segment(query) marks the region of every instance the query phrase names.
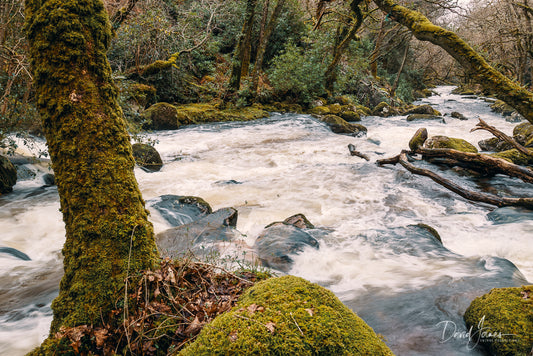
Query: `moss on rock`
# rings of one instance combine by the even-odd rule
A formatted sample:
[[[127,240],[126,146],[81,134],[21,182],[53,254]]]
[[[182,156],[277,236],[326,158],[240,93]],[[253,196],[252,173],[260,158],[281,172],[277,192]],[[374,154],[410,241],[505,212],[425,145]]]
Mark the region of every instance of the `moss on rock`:
[[[372,115],[375,116],[388,117],[398,115],[398,111],[390,106],[389,104],[385,102],[380,102],[372,111]]]
[[[334,115],[326,115],[319,118],[322,122],[327,124],[334,133],[345,134],[351,134],[356,135],[367,132],[367,128],[362,125],[349,123],[338,116]]]
[[[133,152],[133,156],[137,165],[144,168],[149,171],[154,172],[159,171],[163,165],[163,163],[159,153],[153,146],[146,144],[137,143],[132,145]]]
[[[272,278],[257,284],[242,295],[237,305],[230,312],[220,315],[211,323],[205,326],[196,341],[180,352],[182,356],[195,355],[354,355],[393,355],[391,351],[367,324],[339,301],[333,293],[324,288],[298,277],[286,276],[278,278]]]
[[[420,114],[430,115],[435,116],[441,116],[442,114],[431,106],[427,104],[423,105],[421,105],[413,107],[403,113],[403,115]]]
[[[454,149],[459,151],[476,153],[478,152],[477,148],[465,140],[458,138],[452,138],[445,136],[434,136],[425,141],[425,147],[430,148],[443,148]]]
[[[12,191],[12,187],[16,184],[17,176],[17,171],[13,164],[5,157],[0,155],[0,194],[8,193]]]
[[[167,130],[178,129],[182,124],[178,118],[178,112],[176,107],[168,103],[163,102],[159,102],[151,106],[141,114],[141,115],[146,123],[147,128],[155,130]]]
[[[528,156],[522,153],[516,149],[512,149],[504,151],[503,151],[492,154],[491,155],[495,157],[501,158],[518,165],[532,165],[533,163],[533,158],[532,156]]]
[[[409,146],[410,150],[415,151],[424,144],[428,137],[428,133],[426,128],[422,128],[418,129],[409,142]]]
[[[528,122],[524,122],[516,126],[513,130],[513,136],[516,141],[525,146],[533,146],[533,124],[532,124]]]
[[[345,110],[347,111],[342,111],[339,115],[341,118],[349,122],[354,122],[361,121],[360,114],[355,111],[351,110]]]
[[[321,105],[322,106],[317,106],[308,110],[307,112],[312,115],[324,115],[331,114],[330,110],[327,106],[323,106]]]
[[[513,288],[502,288],[492,289],[489,293],[474,299],[464,314],[464,319],[468,329],[472,328],[471,334],[472,342],[478,342],[486,347],[495,355],[527,355],[531,352],[533,345],[533,285]]]
[[[443,117],[429,114],[410,114],[407,118],[406,120],[410,122],[410,121],[423,120],[443,120]]]

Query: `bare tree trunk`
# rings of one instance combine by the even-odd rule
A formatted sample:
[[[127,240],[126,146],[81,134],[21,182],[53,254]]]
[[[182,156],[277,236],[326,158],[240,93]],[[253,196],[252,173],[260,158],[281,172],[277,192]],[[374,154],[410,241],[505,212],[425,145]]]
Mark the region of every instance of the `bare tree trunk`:
[[[381,20],[380,29],[378,35],[376,39],[375,46],[373,51],[371,55],[370,67],[372,76],[376,79],[377,79],[378,65],[378,60],[382,42],[385,32],[384,30],[385,26],[385,17]]]
[[[433,24],[424,16],[418,12],[404,7],[397,4],[391,0],[374,0],[374,3],[384,12],[390,15],[391,18],[408,28],[417,39],[430,42],[441,47],[460,63],[467,73],[486,89],[496,94],[498,98],[504,101],[514,108],[530,122],[533,123],[533,94],[499,72],[492,67],[464,41],[454,33]]]
[[[404,68],[408,54],[409,49],[410,45],[410,38],[409,38],[406,45],[403,56],[401,64],[394,82],[390,90],[390,97],[394,97],[396,89],[398,88],[400,78]]]
[[[56,179],[66,231],[66,240],[63,250],[65,274],[61,282],[59,295],[52,304],[54,315],[49,337],[34,354],[59,354],[63,352],[57,348],[60,343],[53,335],[62,327],[72,327],[85,324],[95,326],[118,322],[117,317],[110,315],[110,311],[124,295],[125,281],[140,271],[153,267],[158,257],[151,224],[147,218],[147,212],[133,172],[134,164],[130,142],[121,110],[117,102],[117,90],[111,79],[111,70],[105,54],[111,39],[111,29],[107,14],[101,0],[72,1],[68,0],[46,1],[26,0],[26,23],[38,108],[41,116]]]

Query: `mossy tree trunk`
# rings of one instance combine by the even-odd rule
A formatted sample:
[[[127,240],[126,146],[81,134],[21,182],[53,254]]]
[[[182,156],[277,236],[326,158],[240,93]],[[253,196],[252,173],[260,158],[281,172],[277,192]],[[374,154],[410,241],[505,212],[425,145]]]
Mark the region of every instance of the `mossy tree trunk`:
[[[325,87],[328,93],[332,94],[334,89],[334,85],[337,80],[337,67],[346,49],[352,40],[356,38],[356,34],[363,22],[363,16],[359,6],[362,0],[351,0],[350,6],[352,19],[350,25],[341,25],[337,34],[337,39],[333,51],[333,57],[325,72]]]
[[[483,86],[483,88],[495,94],[499,98],[514,108],[530,122],[533,123],[533,94],[502,74],[487,63],[482,56],[476,52],[464,41],[455,33],[435,25],[420,13],[397,4],[391,0],[374,0],[374,3],[384,12],[389,14],[390,18],[407,27],[417,39],[430,42],[441,47],[456,60],[474,80]]]
[[[287,0],[278,0],[270,18],[263,31],[259,41],[254,68],[252,74],[252,91],[254,95],[257,94],[259,79],[259,73],[261,72],[265,53],[268,42],[272,33],[276,26],[279,17],[286,1]],[[268,13],[268,7],[269,1],[266,1],[264,5],[265,7],[263,15],[265,15],[265,9]],[[263,16],[263,20],[266,24],[266,16]]]
[[[237,92],[240,88],[241,80],[243,73],[248,73],[249,60],[249,56],[251,45],[251,38],[253,27],[253,22],[255,14],[255,9],[257,4],[257,0],[247,0],[246,2],[245,19],[238,43],[235,49],[231,74],[230,76],[228,92],[233,93]]]
[[[61,327],[71,327],[84,324],[96,326],[110,320],[109,312],[123,295],[126,277],[154,266],[158,256],[151,223],[147,219],[147,212],[133,172],[134,163],[130,141],[120,108],[117,103],[117,90],[111,79],[111,70],[105,54],[112,36],[109,20],[101,0],[26,0],[26,30],[30,45],[31,60],[38,106],[46,137],[58,188],[62,213],[66,228],[66,240],[63,250],[65,274],[61,282],[59,295],[52,304],[54,315],[50,335],[54,335]]]

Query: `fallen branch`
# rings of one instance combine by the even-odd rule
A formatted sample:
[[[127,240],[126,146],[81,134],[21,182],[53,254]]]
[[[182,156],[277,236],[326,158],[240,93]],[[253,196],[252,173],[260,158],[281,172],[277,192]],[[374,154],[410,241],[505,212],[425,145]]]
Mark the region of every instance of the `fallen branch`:
[[[367,161],[371,160],[370,159],[367,155],[356,150],[355,146],[353,144],[349,144],[348,147],[348,148],[350,152],[351,156],[357,156],[366,160]]]
[[[417,167],[410,163],[408,160],[406,151],[402,151],[402,153],[394,157],[378,161],[378,164],[394,164],[399,163],[411,173],[428,177],[437,183],[465,198],[474,201],[486,203],[500,207],[507,206],[519,206],[533,209],[533,198],[516,198],[500,197],[495,195],[482,193],[471,191],[449,180],[444,178],[429,170]]]
[[[494,127],[489,125],[483,120],[479,118],[479,123],[473,128],[469,131],[471,132],[479,130],[485,130],[491,133],[496,137],[506,142],[516,148],[520,152],[530,157],[533,157],[533,152],[529,150],[516,141],[511,137],[500,131]]]

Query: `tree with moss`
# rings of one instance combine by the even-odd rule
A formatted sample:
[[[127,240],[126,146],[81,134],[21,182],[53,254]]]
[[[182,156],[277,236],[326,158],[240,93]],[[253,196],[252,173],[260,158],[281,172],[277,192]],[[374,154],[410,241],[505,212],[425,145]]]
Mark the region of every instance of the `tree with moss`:
[[[409,29],[417,39],[424,41],[428,41],[442,48],[456,60],[466,71],[470,75],[486,90],[492,93],[502,100],[514,108],[530,122],[533,123],[533,93],[508,78],[488,64],[482,56],[475,51],[463,40],[453,32],[435,25],[419,12],[407,8],[399,5],[392,0],[374,0],[375,4],[392,19],[403,25]]]
[[[59,296],[51,303],[54,315],[49,337],[33,354],[50,354],[62,343],[53,336],[60,330],[85,324],[95,326],[116,322],[110,311],[125,295],[128,278],[154,266],[158,257],[151,224],[147,218],[147,212],[133,172],[134,163],[130,141],[120,108],[117,103],[117,90],[111,79],[111,70],[105,55],[111,38],[111,28],[102,0],[26,0],[25,7],[27,37],[29,42],[37,105],[40,113],[56,179],[66,231],[66,240],[63,250],[65,274],[61,282]]]

